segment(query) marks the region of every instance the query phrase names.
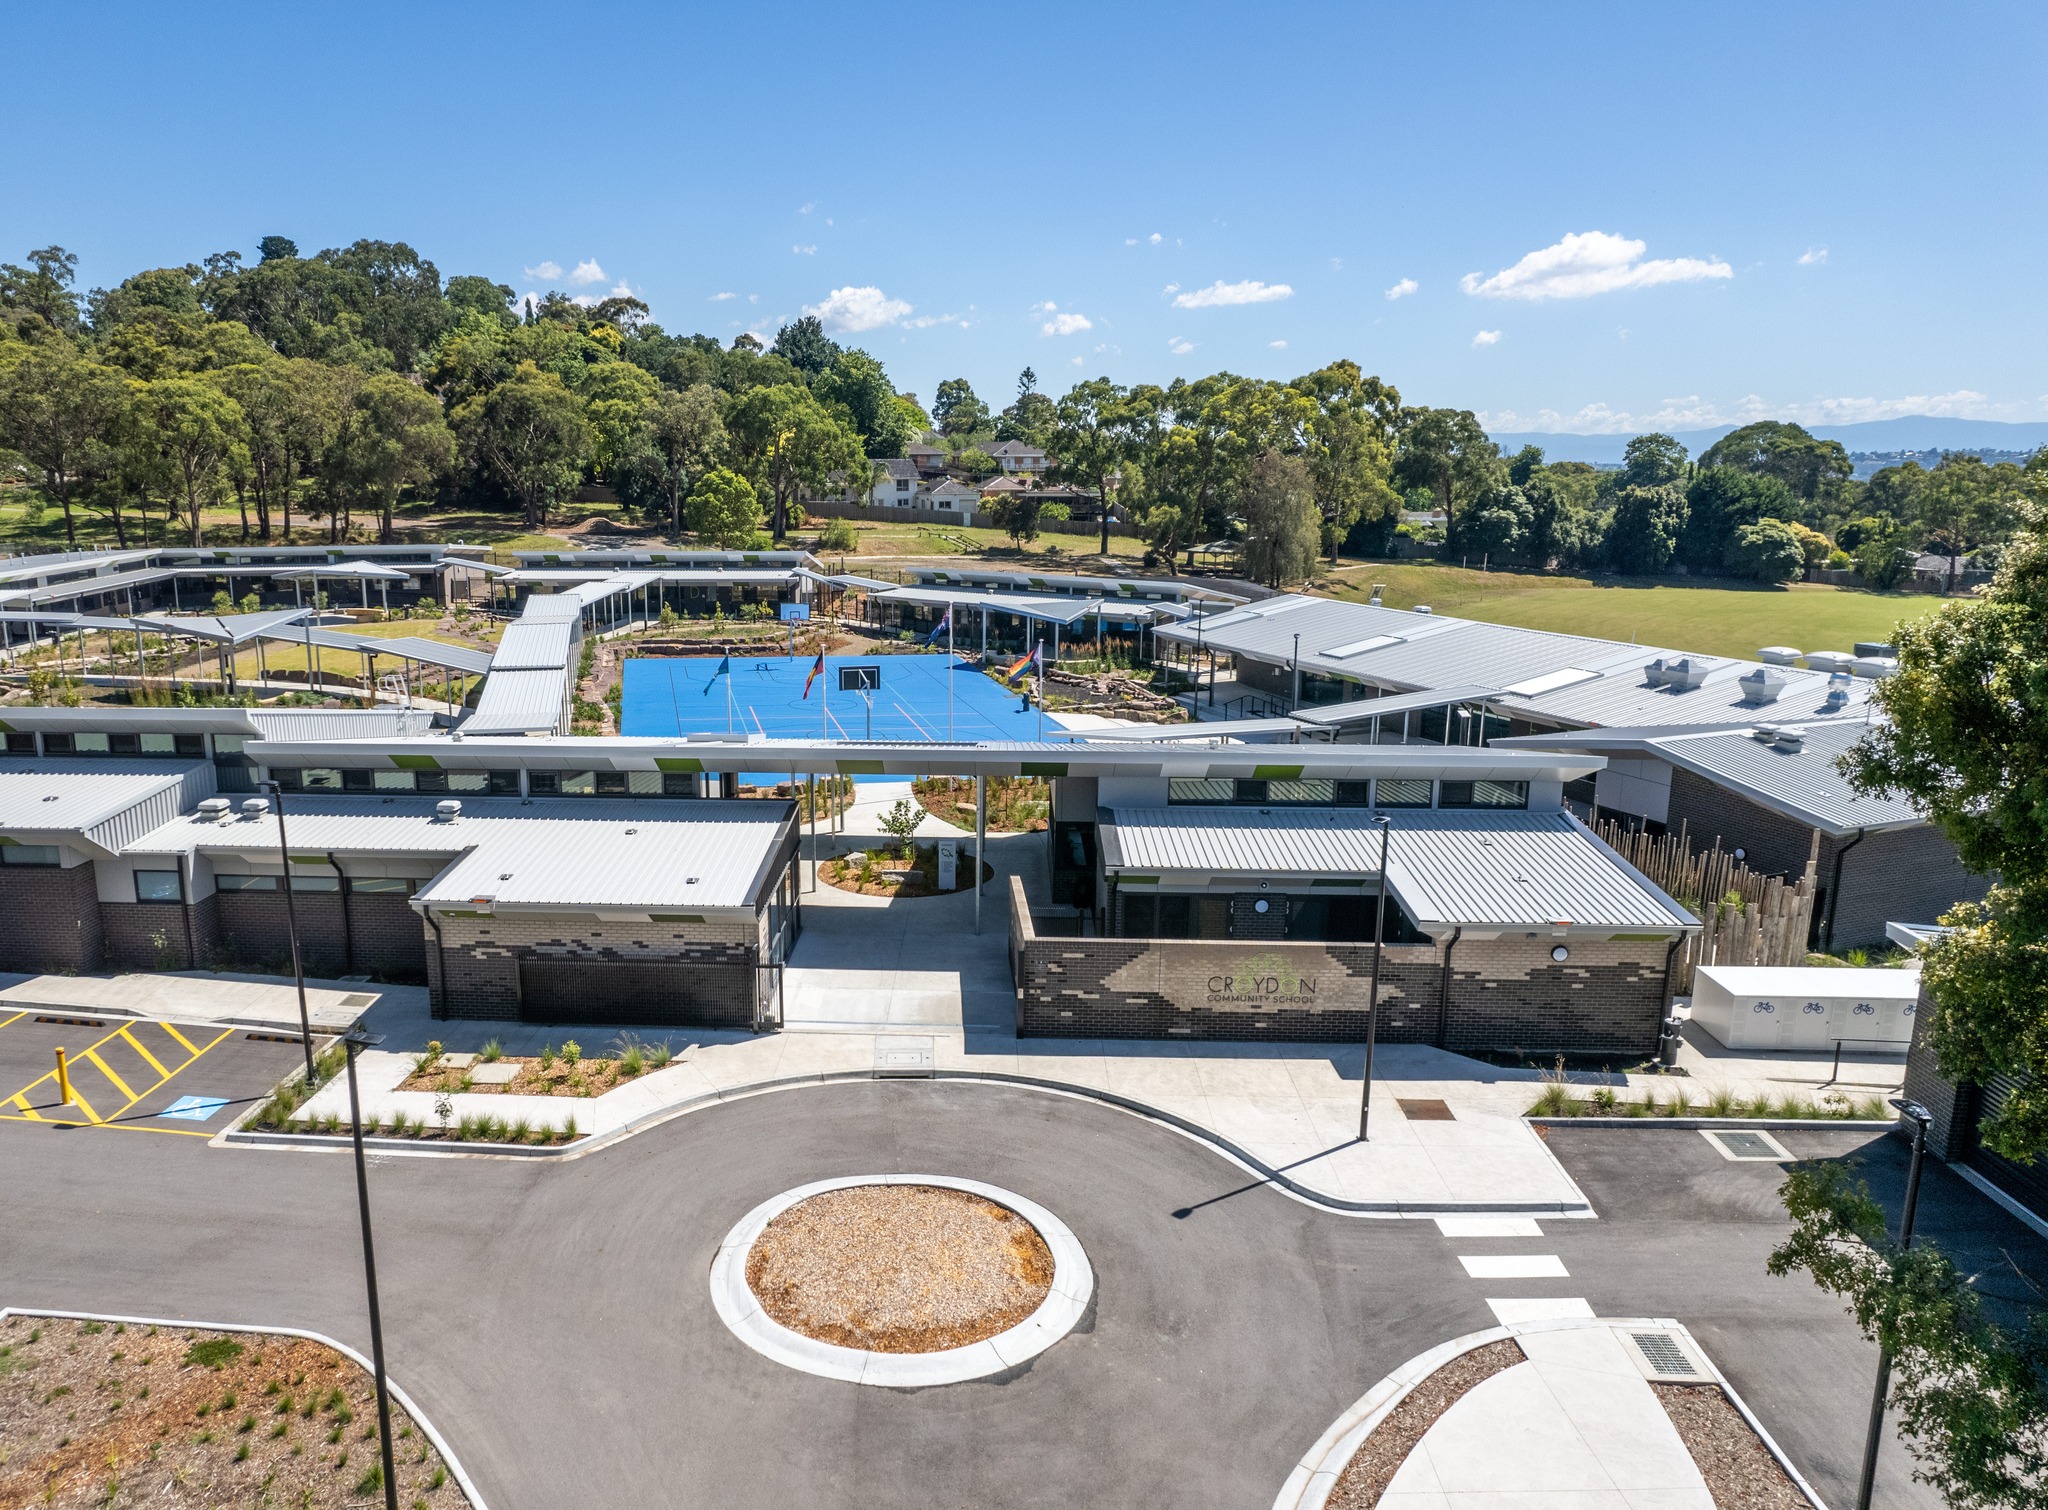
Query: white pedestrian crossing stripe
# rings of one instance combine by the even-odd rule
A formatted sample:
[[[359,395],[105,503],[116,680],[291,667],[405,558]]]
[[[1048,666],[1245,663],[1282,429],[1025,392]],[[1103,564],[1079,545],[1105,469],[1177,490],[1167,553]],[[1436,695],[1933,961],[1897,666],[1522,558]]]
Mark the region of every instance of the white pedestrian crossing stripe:
[[[1459,1260],[1471,1278],[1478,1279],[1516,1278],[1558,1278],[1569,1277],[1567,1269],[1556,1255],[1461,1255]]]
[[[1434,1218],[1441,1235],[1447,1238],[1474,1237],[1542,1237],[1542,1232],[1535,1217],[1446,1215]]]
[[[1486,1303],[1492,1310],[1499,1324],[1506,1326],[1537,1321],[1593,1318],[1595,1312],[1584,1298],[1514,1298],[1510,1299],[1489,1299]]]

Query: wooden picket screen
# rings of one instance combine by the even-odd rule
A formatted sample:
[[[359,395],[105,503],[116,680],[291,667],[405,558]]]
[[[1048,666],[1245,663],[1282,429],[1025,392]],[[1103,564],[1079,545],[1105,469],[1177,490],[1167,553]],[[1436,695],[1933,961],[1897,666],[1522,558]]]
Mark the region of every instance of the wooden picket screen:
[[[1702,927],[1673,964],[1673,994],[1690,994],[1694,970],[1701,965],[1803,965],[1806,961],[1817,886],[1819,836],[1816,831],[1804,873],[1796,881],[1754,872],[1719,844],[1695,854],[1685,827],[1657,837],[1606,819],[1593,825],[1598,836],[1645,876],[1701,919]]]

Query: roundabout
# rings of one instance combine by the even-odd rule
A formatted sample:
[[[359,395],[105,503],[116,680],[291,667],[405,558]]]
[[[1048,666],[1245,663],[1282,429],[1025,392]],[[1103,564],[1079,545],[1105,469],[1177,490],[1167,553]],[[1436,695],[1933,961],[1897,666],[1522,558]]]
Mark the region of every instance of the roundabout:
[[[722,1241],[709,1271],[712,1300],[721,1320],[745,1345],[781,1364],[822,1377],[877,1386],[921,1387],[987,1378],[1028,1363],[1079,1323],[1094,1293],[1093,1269],[1072,1231],[1044,1207],[994,1185],[946,1175],[845,1176],[801,1186],[758,1204]]]

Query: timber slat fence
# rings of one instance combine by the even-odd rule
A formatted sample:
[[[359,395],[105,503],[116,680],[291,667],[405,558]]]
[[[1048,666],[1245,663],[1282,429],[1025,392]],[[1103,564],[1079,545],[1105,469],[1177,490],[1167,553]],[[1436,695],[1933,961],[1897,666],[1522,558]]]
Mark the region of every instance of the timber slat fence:
[[[1593,826],[1597,835],[1646,877],[1702,919],[1702,929],[1674,961],[1671,991],[1680,995],[1691,993],[1694,972],[1699,965],[1805,965],[1815,904],[1819,839],[1816,833],[1804,872],[1796,881],[1754,872],[1720,845],[1718,835],[1711,849],[1694,853],[1685,826],[1657,837],[1641,830],[1630,832],[1617,822],[1602,819]]]

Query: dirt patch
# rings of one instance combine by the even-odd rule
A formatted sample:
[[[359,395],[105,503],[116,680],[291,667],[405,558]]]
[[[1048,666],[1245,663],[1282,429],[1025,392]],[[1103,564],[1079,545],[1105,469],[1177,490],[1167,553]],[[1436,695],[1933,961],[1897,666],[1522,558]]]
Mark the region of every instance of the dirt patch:
[[[644,1058],[637,1067],[617,1059],[583,1057],[572,1063],[558,1054],[548,1058],[508,1056],[493,1062],[498,1066],[514,1066],[516,1078],[506,1083],[484,1083],[476,1080],[476,1072],[486,1066],[481,1062],[461,1069],[438,1061],[415,1070],[397,1089],[447,1094],[476,1093],[584,1098],[599,1096],[654,1069],[666,1066]]]
[[[1700,1471],[1719,1510],[1811,1510],[1811,1503],[1796,1487],[1722,1389],[1714,1385],[1655,1384],[1651,1385]]]
[[[1527,1360],[1516,1342],[1504,1339],[1464,1354],[1440,1367],[1414,1387],[1361,1443],[1340,1476],[1327,1502],[1327,1510],[1372,1510],[1422,1435],[1464,1394],[1491,1376]]]
[[[171,1507],[288,1506],[320,1510],[382,1502],[373,1381],[360,1366],[326,1346],[303,1339],[13,1316],[0,1329],[0,1505],[46,1505],[65,1510],[128,1504]],[[446,1510],[470,1504],[422,1432],[394,1402],[392,1420],[401,1504]]]
[[[821,1193],[785,1211],[769,1223],[748,1254],[746,1280],[770,1317],[784,1326],[825,1343],[877,1352],[924,1353],[964,1346],[996,1335],[1025,1320],[1046,1299],[1055,1263],[1038,1231],[1019,1214],[974,1193],[932,1186],[863,1186]]]
[[[1044,777],[986,777],[988,833],[1001,834],[1044,831],[1049,825],[1050,787]],[[972,831],[976,822],[975,783],[971,778],[935,777],[913,781],[913,793],[920,805],[929,813],[957,827]]]

